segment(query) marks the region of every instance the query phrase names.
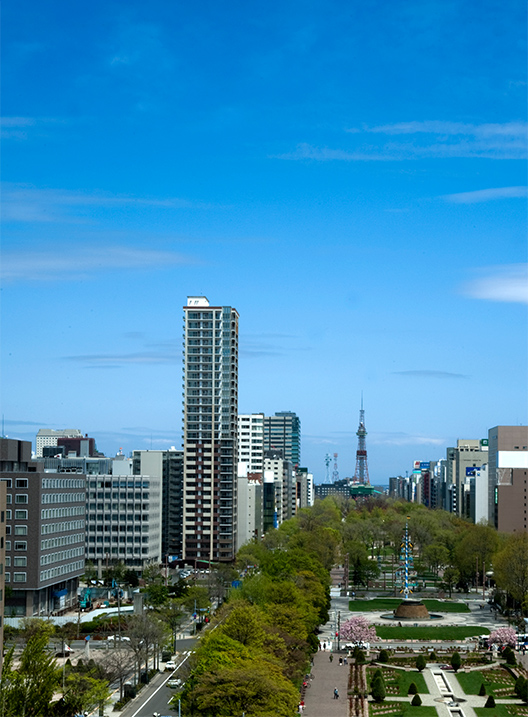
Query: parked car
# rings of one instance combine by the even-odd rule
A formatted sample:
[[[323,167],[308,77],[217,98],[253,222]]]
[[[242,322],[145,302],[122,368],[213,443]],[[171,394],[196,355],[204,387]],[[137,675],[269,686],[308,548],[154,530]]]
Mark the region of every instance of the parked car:
[[[107,637],[108,642],[109,641],[126,641],[130,642],[130,638],[126,636],[112,635],[111,635]]]

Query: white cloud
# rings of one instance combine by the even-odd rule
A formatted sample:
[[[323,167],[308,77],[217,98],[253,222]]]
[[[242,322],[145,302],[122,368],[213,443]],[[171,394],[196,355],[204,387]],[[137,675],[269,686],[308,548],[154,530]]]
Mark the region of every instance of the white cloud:
[[[88,207],[96,207],[107,208],[127,206],[165,208],[163,209],[208,208],[208,205],[175,197],[140,197],[128,195],[118,195],[101,192],[78,192],[60,189],[44,189],[21,184],[3,183],[2,188],[2,211],[3,221],[22,222],[41,222],[74,221]]]
[[[467,192],[456,193],[442,196],[442,199],[453,203],[468,204],[477,203],[507,198],[526,198],[528,195],[528,187],[524,186],[512,186],[510,187],[503,187],[486,189]]]
[[[500,302],[523,303],[528,303],[528,264],[517,264],[491,268],[486,270],[483,276],[474,280],[464,287],[463,292],[473,298]]]
[[[369,433],[369,442],[374,445],[402,446],[413,445],[426,445],[441,446],[445,444],[445,439],[433,436],[425,436],[402,433],[398,433]]]
[[[457,373],[437,370],[428,370],[424,369],[422,370],[413,370],[395,371],[394,374],[414,378],[423,378],[446,379],[464,379],[468,378],[466,375]]]
[[[99,247],[91,245],[68,247],[62,251],[60,247],[49,248],[46,252],[3,251],[1,273],[4,280],[12,281],[21,280],[69,280],[76,281],[87,276],[107,270],[130,270],[160,268],[170,265],[182,265],[192,263],[191,259],[174,252],[123,246],[105,246]]]

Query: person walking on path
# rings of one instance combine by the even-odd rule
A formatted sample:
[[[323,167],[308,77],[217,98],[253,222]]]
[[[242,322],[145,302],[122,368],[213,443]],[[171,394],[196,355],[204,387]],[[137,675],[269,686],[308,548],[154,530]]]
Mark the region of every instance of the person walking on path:
[[[334,688],[334,699],[338,699],[339,697],[339,693],[337,688],[338,687]]]

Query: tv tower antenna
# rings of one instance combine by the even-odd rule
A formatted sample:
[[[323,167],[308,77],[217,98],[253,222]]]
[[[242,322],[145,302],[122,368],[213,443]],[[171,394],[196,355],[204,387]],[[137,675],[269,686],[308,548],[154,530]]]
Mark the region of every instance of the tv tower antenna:
[[[332,477],[334,483],[338,481],[339,479],[338,465],[337,463],[338,453],[334,453],[333,455],[334,459],[334,468],[333,472]]]
[[[354,478],[354,482],[370,485],[368,470],[366,443],[366,438],[367,432],[365,426],[363,403],[363,394],[361,397],[361,407],[360,412],[359,427],[356,433],[358,437],[358,447],[356,453],[356,465]]]
[[[325,458],[326,474],[325,483],[330,483],[329,467],[331,462],[330,454],[326,454]]]

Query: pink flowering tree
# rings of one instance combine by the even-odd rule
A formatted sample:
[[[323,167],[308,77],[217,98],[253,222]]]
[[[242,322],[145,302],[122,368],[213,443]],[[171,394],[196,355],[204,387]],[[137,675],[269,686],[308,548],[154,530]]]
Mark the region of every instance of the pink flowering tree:
[[[362,616],[354,616],[341,625],[341,638],[353,642],[372,642],[378,639],[374,627],[370,626],[366,618]]]
[[[488,644],[494,644],[508,646],[515,648],[517,640],[515,629],[510,627],[503,627],[498,629],[491,633],[488,639]]]

